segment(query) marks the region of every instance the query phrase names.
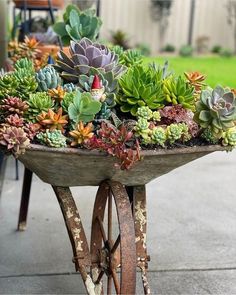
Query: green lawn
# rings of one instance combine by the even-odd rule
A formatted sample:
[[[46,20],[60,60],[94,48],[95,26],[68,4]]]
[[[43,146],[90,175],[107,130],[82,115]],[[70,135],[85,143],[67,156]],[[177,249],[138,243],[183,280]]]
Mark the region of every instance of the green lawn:
[[[178,74],[183,74],[183,72],[199,71],[203,74],[207,75],[206,83],[212,87],[213,87],[219,84],[223,86],[228,86],[232,88],[236,88],[236,57],[229,58],[215,57],[194,57],[190,58],[174,57],[152,57],[146,58],[146,62],[152,62],[154,61],[159,64],[163,64],[167,59],[169,62],[169,68]]]

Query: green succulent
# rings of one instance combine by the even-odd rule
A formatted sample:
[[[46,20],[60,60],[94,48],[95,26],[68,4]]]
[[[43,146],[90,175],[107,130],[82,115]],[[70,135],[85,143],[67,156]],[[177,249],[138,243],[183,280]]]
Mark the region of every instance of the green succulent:
[[[155,111],[152,113],[152,117],[153,121],[161,121],[161,116],[159,111]]]
[[[62,133],[60,130],[57,130],[49,131],[47,128],[46,132],[41,132],[36,135],[36,136],[40,143],[48,146],[58,148],[65,147],[67,146],[66,142],[66,138]]]
[[[165,98],[166,104],[170,104],[175,105],[179,104],[183,106],[183,108],[192,110],[193,111],[195,110],[194,91],[195,91],[193,86],[192,86],[188,83],[180,76],[177,78],[173,77],[175,76],[171,76],[163,80],[163,90]]]
[[[150,143],[151,138],[150,138],[149,134],[150,136],[149,122],[144,118],[139,118],[137,122],[135,127],[134,128],[136,136],[141,137],[144,144],[146,144]]]
[[[208,89],[202,91],[200,96],[200,100],[196,104],[196,112],[194,116],[194,120],[203,128],[210,128],[213,134],[216,138],[220,138],[223,132],[230,128],[234,127],[234,122],[236,119],[236,101],[233,93],[226,90],[220,86],[217,86],[214,90]]]
[[[151,109],[147,106],[141,106],[143,107],[139,107],[136,114],[138,118],[139,117],[143,118],[147,120],[148,120],[152,119],[153,115],[153,113]]]
[[[15,73],[17,72],[19,76],[29,76],[34,75],[35,72],[33,62],[30,60],[26,58],[22,58],[16,62],[14,66],[15,72]],[[25,74],[20,74],[22,72]]]
[[[154,127],[151,131],[151,139],[152,143],[157,144],[163,147],[165,147],[165,145],[167,138],[166,132],[164,128],[160,127]]]
[[[114,52],[119,56],[119,62],[124,65],[128,67],[129,67],[133,66],[137,64],[141,64],[143,61],[143,57],[140,51],[136,49],[132,49],[124,50],[121,46],[117,45],[116,45],[111,48],[111,50]]]
[[[107,106],[111,107],[110,108],[114,107],[116,103],[115,100],[117,89],[118,84],[118,80],[114,78],[114,74],[112,72],[109,72],[105,73],[99,73],[97,74],[102,84],[105,89],[106,99]],[[91,70],[89,76],[85,75],[80,75],[79,78],[78,89],[82,92],[84,91],[89,92],[91,91],[91,87],[96,73],[98,72],[96,71]]]
[[[62,109],[63,107],[63,112],[66,113],[68,113],[68,110],[69,106],[73,101],[75,94],[74,92],[69,92],[67,93],[66,93],[61,103]]]
[[[128,112],[135,116],[136,116],[138,108],[143,106],[147,106],[151,109],[163,108],[164,104],[164,97],[162,87],[163,69],[159,68],[158,69],[153,65],[149,65],[148,67],[144,65],[136,65],[130,68],[129,68],[127,72],[120,78],[119,83],[120,89],[117,96],[117,102],[120,106],[121,112]]]
[[[186,133],[188,126],[184,123],[180,123],[176,124],[174,123],[167,126],[166,131],[167,138],[170,144],[172,144],[176,141],[182,139],[182,141],[186,141]],[[190,138],[189,135],[187,140],[191,139]]]
[[[19,86],[19,80],[12,74],[7,74],[1,77],[0,78],[0,98],[4,98],[8,96],[18,96],[18,92],[17,89]]]
[[[19,81],[19,86],[17,87],[18,97],[22,98],[24,100],[28,100],[30,95],[30,94],[34,93],[37,89],[38,85],[34,76],[24,76],[26,77],[22,77]]]
[[[46,91],[49,89],[53,89],[58,87],[59,84],[60,86],[60,79],[59,75],[52,66],[49,65],[44,68],[39,70],[36,74],[35,76],[38,83],[38,91],[42,91],[40,92]]]
[[[234,127],[229,129],[225,132],[224,132],[222,137],[223,139],[222,143],[225,147],[226,146],[236,147],[236,127]]]
[[[211,128],[207,128],[205,129],[204,129],[201,135],[201,137],[205,139],[208,142],[213,144],[217,144],[219,140],[220,139],[216,138],[212,132]]]
[[[47,93],[43,92],[38,92],[34,94],[31,94],[29,99],[27,102],[29,106],[28,110],[25,115],[26,120],[30,122],[35,123],[37,122],[36,118],[40,113],[49,111],[47,110],[49,109],[53,109],[53,102],[51,98]]]
[[[69,117],[72,120],[76,123],[78,123],[81,121],[85,123],[92,121],[97,113],[101,110],[101,103],[98,101],[93,100],[90,93],[86,92],[82,93],[78,91],[77,90],[74,94],[73,102],[69,105],[68,111]]]
[[[64,45],[69,45],[70,40],[76,41],[80,41],[83,37],[87,37],[89,39],[93,41],[97,39],[102,22],[100,18],[96,16],[96,11],[92,9],[88,9],[81,12],[76,6],[72,5],[68,5],[66,11],[63,16],[64,21],[56,23],[53,27],[54,31],[60,36],[62,41]]]

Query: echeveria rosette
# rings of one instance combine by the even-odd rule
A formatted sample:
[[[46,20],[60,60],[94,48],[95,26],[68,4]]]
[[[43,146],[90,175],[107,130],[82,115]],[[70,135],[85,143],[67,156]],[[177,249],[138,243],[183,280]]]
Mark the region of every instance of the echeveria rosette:
[[[79,42],[71,41],[70,46],[70,51],[71,57],[67,56],[63,51],[59,51],[57,59],[57,64],[53,66],[61,73],[61,77],[68,82],[78,83],[80,75],[84,75],[91,76],[91,71],[96,74],[101,73],[105,73],[112,72],[115,78],[121,74],[127,69],[123,65],[119,64],[119,60],[118,55],[108,49],[105,45],[101,45],[97,43],[93,43],[90,39],[84,38]]]
[[[236,127],[234,127],[227,130],[227,131],[223,133],[222,137],[223,139],[222,144],[225,146],[227,146],[231,148],[231,149],[236,147]]]
[[[194,116],[194,120],[203,128],[210,128],[215,138],[220,138],[225,130],[226,132],[230,128],[234,127],[234,122],[236,119],[236,101],[233,93],[226,90],[220,86],[217,86],[214,90],[207,89],[202,91],[200,96],[200,100],[196,104],[196,112]]]

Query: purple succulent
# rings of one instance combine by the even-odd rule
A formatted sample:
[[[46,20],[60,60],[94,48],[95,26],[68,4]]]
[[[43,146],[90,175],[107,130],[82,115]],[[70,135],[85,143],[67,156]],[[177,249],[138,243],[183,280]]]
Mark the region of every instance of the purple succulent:
[[[119,60],[118,55],[108,49],[105,45],[101,45],[97,43],[94,43],[87,38],[83,38],[80,42],[71,41],[70,47],[70,51],[71,57],[68,56],[62,51],[58,54],[57,63],[54,67],[60,72],[62,77],[67,81],[77,83],[80,74],[91,76],[91,69],[103,73],[112,72],[115,78],[124,72],[126,68],[123,65],[119,64]]]

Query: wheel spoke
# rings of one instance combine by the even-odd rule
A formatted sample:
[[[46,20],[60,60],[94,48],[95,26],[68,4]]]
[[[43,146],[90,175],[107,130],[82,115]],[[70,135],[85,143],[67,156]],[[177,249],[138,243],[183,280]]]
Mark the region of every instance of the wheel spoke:
[[[114,254],[118,247],[120,243],[120,233],[116,240],[111,250],[111,253]]]
[[[111,241],[112,239],[112,196],[110,191],[108,199],[108,241]]]
[[[99,275],[95,283],[95,284],[99,284],[105,272],[103,270],[101,271],[100,271]]]
[[[120,287],[119,280],[117,276],[117,274],[113,268],[111,271],[113,280],[114,282],[115,287],[117,295],[118,294],[120,294]]]
[[[107,243],[107,239],[103,224],[103,223],[99,217],[97,217],[98,223],[99,221],[99,226],[102,236],[104,243],[105,245]]]
[[[112,277],[110,274],[107,279],[107,295],[111,295],[112,293]]]

